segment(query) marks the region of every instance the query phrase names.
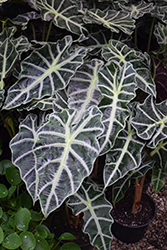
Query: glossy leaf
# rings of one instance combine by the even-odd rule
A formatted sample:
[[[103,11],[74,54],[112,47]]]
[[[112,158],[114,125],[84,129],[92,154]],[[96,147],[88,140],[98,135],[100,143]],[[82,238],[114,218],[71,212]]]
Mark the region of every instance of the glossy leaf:
[[[99,82],[98,86],[102,93],[104,97],[99,105],[99,107],[103,114],[102,120],[105,127],[105,131],[99,138],[101,153],[102,154],[106,153],[114,144],[116,138],[119,133],[125,126],[125,122],[129,114],[129,112],[126,106],[135,96],[135,73],[130,63],[126,63],[120,70],[115,64],[111,63],[111,64],[103,68],[99,73]]]
[[[2,228],[0,226],[0,245],[3,241],[4,237],[4,233]]]
[[[53,19],[53,23],[57,26],[61,28],[66,29],[71,32],[79,35],[85,33],[87,33],[87,30],[83,24],[82,17],[82,16],[78,11],[77,6],[70,1],[66,0],[56,0],[58,1],[50,0],[45,0],[47,1],[39,0],[35,0],[35,4],[41,11],[42,18],[46,21],[51,21],[49,20]]]
[[[65,233],[63,233],[59,238],[59,240],[73,240],[77,238],[72,234],[67,232]]]
[[[155,104],[153,100],[152,96],[148,96],[144,103],[140,104],[137,105],[136,114],[134,118],[132,120],[132,124],[134,128],[135,128],[138,135],[138,136],[144,140],[149,140],[147,146],[151,148],[155,148],[161,140],[167,138],[167,101],[164,101],[158,104]]]
[[[124,197],[125,193],[128,189],[131,183],[131,179],[137,178],[141,177],[146,174],[149,169],[152,169],[153,165],[153,161],[151,161],[149,162],[143,163],[142,161],[141,165],[138,168],[127,173],[124,177],[120,179],[115,183],[113,184],[112,193],[112,200],[114,204]]]
[[[111,239],[112,241],[111,229],[111,225],[113,222],[113,220],[110,215],[110,210],[112,209],[112,205],[106,200],[104,195],[103,193],[93,189],[92,185],[85,183],[78,191],[74,196],[70,196],[69,203],[68,201],[69,206],[73,208],[75,214],[79,214],[80,212],[84,212],[85,216],[84,217],[84,221],[83,230],[84,232],[89,234],[90,238],[91,244],[96,246],[99,248],[97,249],[102,249],[106,250],[110,249]]]
[[[32,12],[29,12],[22,14],[17,15],[16,17],[12,19],[12,22],[17,25],[22,25],[24,28],[25,30],[26,26],[30,20],[34,20],[40,18],[40,14],[34,11],[30,11]]]
[[[154,168],[153,166],[152,175],[152,182],[154,191],[157,192],[165,185],[165,179],[167,175],[167,168],[163,169],[159,168],[155,166]]]
[[[135,26],[134,25],[134,20],[131,19],[128,12],[122,11],[109,10],[106,12],[107,11],[102,11],[99,9],[91,9],[85,11],[84,21],[87,23],[95,23],[103,26],[109,29],[113,32],[114,32],[118,33],[120,30],[124,32],[125,33],[130,35]]]
[[[15,233],[11,233],[13,234],[10,234],[6,237],[5,238],[2,244],[2,246],[6,248],[7,249],[16,249],[21,245],[21,241],[20,236]]]
[[[136,82],[138,87],[147,93],[156,96],[156,91],[155,84],[151,76],[150,71],[148,67],[143,61],[144,59],[143,55],[141,53],[137,53],[134,49],[132,49],[126,45],[126,44],[116,40],[111,39],[109,43],[111,45],[102,49],[102,54],[105,60],[114,62],[115,63],[122,66],[124,64],[128,62],[132,64],[135,71],[135,76]]]
[[[8,181],[11,185],[18,185],[22,180],[20,176],[20,173],[18,169],[14,166],[12,167],[10,167],[6,169],[6,177]]]
[[[143,16],[144,14],[149,13],[154,9],[153,3],[147,4],[149,3],[147,3],[142,0],[138,3],[133,4],[126,6],[128,5],[123,5],[119,4],[119,7],[123,10],[128,12],[132,18],[138,19],[139,18]]]
[[[42,99],[44,97],[48,96],[52,97],[57,90],[65,88],[74,74],[76,70],[80,65],[85,55],[85,48],[79,48],[74,51],[70,53],[69,51],[72,41],[71,36],[67,36],[59,42],[55,43],[47,43],[41,48],[32,52],[33,53],[22,62],[22,70],[20,74],[20,78],[9,90],[6,102],[4,106],[5,109],[9,109],[15,107],[25,104],[35,99],[38,100]]]
[[[47,241],[43,238],[39,236],[37,237],[36,238],[36,245],[35,250],[48,250],[49,249],[49,245]]]
[[[36,242],[35,239],[34,235],[30,232],[26,231],[27,232],[22,232],[20,235],[21,242],[21,246],[20,246],[22,250],[31,250],[35,249]]]
[[[63,110],[68,108],[68,94],[66,89],[62,89],[64,90],[60,90],[55,93],[55,98],[53,104],[53,109],[55,112],[59,112],[63,111]]]
[[[14,45],[11,41],[12,38],[16,30],[15,26],[11,28],[8,28],[4,29],[4,31],[0,33],[0,89],[3,89],[4,87],[4,78],[13,70],[14,66],[15,63],[18,58],[19,55]],[[1,93],[2,95],[2,92]]]
[[[152,57],[153,69],[153,75],[156,86],[157,94],[156,99],[156,103],[159,103],[167,99],[167,69],[165,63],[166,65],[166,60],[165,58],[164,62],[158,59],[159,58]]]
[[[8,191],[5,185],[0,183],[0,198],[4,198],[8,195]]]
[[[60,113],[52,113],[49,117],[48,121],[39,128],[37,128],[36,121],[37,117],[31,116],[27,117],[20,127],[20,131],[11,142],[11,147],[13,154],[13,160],[16,166],[20,169],[23,179],[26,183],[28,191],[30,192],[35,202],[38,197],[39,198],[44,215],[48,215],[52,211],[62,204],[62,203],[69,195],[74,193],[79,187],[85,177],[89,175],[92,170],[94,162],[99,152],[99,145],[96,137],[102,133],[103,127],[100,120],[101,115],[98,109],[95,106],[94,108],[86,112],[82,118],[77,124],[73,124],[76,114],[73,110],[65,110]],[[27,165],[29,169],[27,173]],[[64,178],[67,182],[63,182]]]
[[[150,155],[155,162],[153,169],[152,177],[152,181],[153,187],[155,191],[156,192],[157,192],[164,186],[165,182],[165,178],[167,174],[167,140],[164,140],[160,141],[156,148],[151,151]]]
[[[70,243],[67,243],[61,246],[60,250],[81,250],[81,249],[77,244],[69,242]]]
[[[104,182],[105,188],[108,186],[113,184],[121,178],[123,178],[128,172],[136,169],[141,163],[141,153],[143,148],[145,144],[136,138],[136,136],[135,132],[133,128],[132,129],[129,120],[128,122],[128,129],[126,130],[121,131],[117,138],[113,147],[107,154],[106,157],[106,164],[104,170]]]
[[[167,28],[164,24],[160,23],[158,23],[157,25],[156,23],[154,30],[154,34],[156,37],[158,43],[162,49],[163,50],[165,50],[167,42]]]
[[[29,210],[26,208],[22,208],[16,213],[15,218],[15,224],[18,230],[19,229],[21,231],[26,231],[28,230],[28,226],[31,218],[31,214]]]
[[[92,106],[94,105],[98,105],[101,99],[102,99],[102,95],[99,89],[98,88],[98,73],[101,68],[103,64],[103,62],[99,60],[95,59],[90,62],[84,64],[78,69],[76,73],[72,78],[69,84],[68,92],[69,98],[68,102],[69,108],[75,109],[78,111],[78,115],[76,119],[76,120],[80,120],[84,112]]]

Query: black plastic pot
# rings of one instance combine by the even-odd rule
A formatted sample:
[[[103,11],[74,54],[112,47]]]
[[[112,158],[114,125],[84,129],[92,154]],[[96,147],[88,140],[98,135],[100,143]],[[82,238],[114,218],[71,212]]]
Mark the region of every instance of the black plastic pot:
[[[148,222],[145,224],[137,226],[133,226],[125,224],[122,223],[118,221],[114,221],[114,222],[112,225],[111,230],[113,234],[115,237],[123,242],[128,243],[134,243],[140,240],[144,235],[147,229],[148,225],[152,222],[155,217],[156,213],[156,206],[154,201],[148,194],[144,193],[142,194],[146,195],[152,205],[153,209],[154,212],[152,217],[149,222]]]

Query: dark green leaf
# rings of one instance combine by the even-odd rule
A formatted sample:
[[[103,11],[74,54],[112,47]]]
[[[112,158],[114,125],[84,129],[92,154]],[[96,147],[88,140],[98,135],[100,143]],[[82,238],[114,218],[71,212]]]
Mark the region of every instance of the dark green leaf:
[[[49,245],[47,241],[43,238],[39,236],[37,237],[36,238],[36,245],[35,250],[48,250],[49,249]]]
[[[9,234],[4,240],[2,244],[2,246],[8,249],[16,249],[21,245],[21,241],[20,236],[15,233],[11,234]]]
[[[59,240],[72,240],[76,239],[75,236],[70,233],[66,232],[66,233],[61,234],[59,238]]]
[[[0,226],[0,244],[3,242],[4,236],[3,230]]]
[[[0,198],[3,198],[7,196],[8,195],[8,191],[5,185],[1,184],[0,185]]]
[[[60,249],[61,250],[81,250],[81,249],[77,244],[73,243],[67,243],[63,245]]]
[[[31,218],[31,214],[29,210],[26,208],[22,208],[16,213],[15,218],[15,223],[17,228],[21,231],[27,231],[29,223]]]
[[[20,234],[21,242],[21,249],[26,250],[33,250],[35,248],[36,242],[34,235],[30,232],[29,232],[25,231],[27,232],[23,232]]]
[[[22,180],[20,176],[20,173],[18,169],[14,166],[12,167],[10,167],[6,169],[6,175],[8,182],[12,185],[18,185]]]

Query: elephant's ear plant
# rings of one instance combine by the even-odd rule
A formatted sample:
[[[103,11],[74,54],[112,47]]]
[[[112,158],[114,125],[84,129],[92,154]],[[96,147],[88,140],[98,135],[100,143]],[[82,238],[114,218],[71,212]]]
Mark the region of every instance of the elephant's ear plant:
[[[22,8],[15,2],[15,17],[9,10],[10,2],[2,4],[2,21],[0,37],[0,101],[1,111],[3,115],[14,110],[20,115],[18,132],[10,142],[13,163],[19,170],[34,203],[39,200],[42,211],[45,217],[60,207],[63,202],[68,198],[68,204],[75,213],[85,212],[83,231],[89,233],[91,244],[101,249],[110,249],[112,235],[110,230],[113,220],[110,214],[112,206],[105,196],[105,192],[109,186],[114,185],[115,197],[122,197],[125,191],[127,180],[138,171],[137,177],[145,174],[149,168],[153,169],[152,181],[156,192],[162,187],[167,173],[166,156],[167,128],[167,107],[166,95],[158,101],[162,91],[157,91],[157,85],[167,89],[160,74],[166,70],[166,1],[130,1],[126,0],[105,2],[98,1],[36,0],[28,0],[22,3]],[[102,177],[103,181],[102,186],[85,180],[91,176],[97,158],[105,155],[106,159]],[[143,154],[147,150],[151,164],[143,161]],[[142,37],[147,37],[145,46]],[[161,63],[159,67],[157,61]]]

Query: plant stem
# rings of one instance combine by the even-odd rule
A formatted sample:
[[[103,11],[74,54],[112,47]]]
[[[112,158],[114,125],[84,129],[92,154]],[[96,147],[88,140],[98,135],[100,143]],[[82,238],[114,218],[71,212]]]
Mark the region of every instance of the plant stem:
[[[136,47],[137,45],[137,29],[136,27],[134,34],[134,43]]]
[[[10,129],[8,124],[4,118],[1,112],[0,111],[0,115],[7,130],[11,138],[13,138],[13,136]]]
[[[65,204],[65,208],[67,219],[70,226],[70,219],[69,212],[67,204],[67,200],[66,198]]]
[[[42,37],[42,41],[44,41],[45,37],[46,26],[46,22],[44,22],[43,29]]]
[[[49,27],[45,41],[47,42],[49,37],[52,26],[53,20],[51,20],[49,26]]]
[[[136,214],[138,211],[140,207],[140,203],[142,194],[143,187],[145,178],[145,174],[144,177],[143,175],[139,184],[139,181],[137,177],[135,180],[135,192],[133,205],[132,207],[132,211],[130,211],[134,214]]]
[[[34,27],[33,23],[31,23],[32,33],[33,31],[33,36],[34,40],[36,40],[36,36]]]
[[[150,31],[148,43],[147,48],[147,53],[149,53],[150,49],[151,40],[154,26],[155,18],[155,16],[152,21],[152,23]]]

